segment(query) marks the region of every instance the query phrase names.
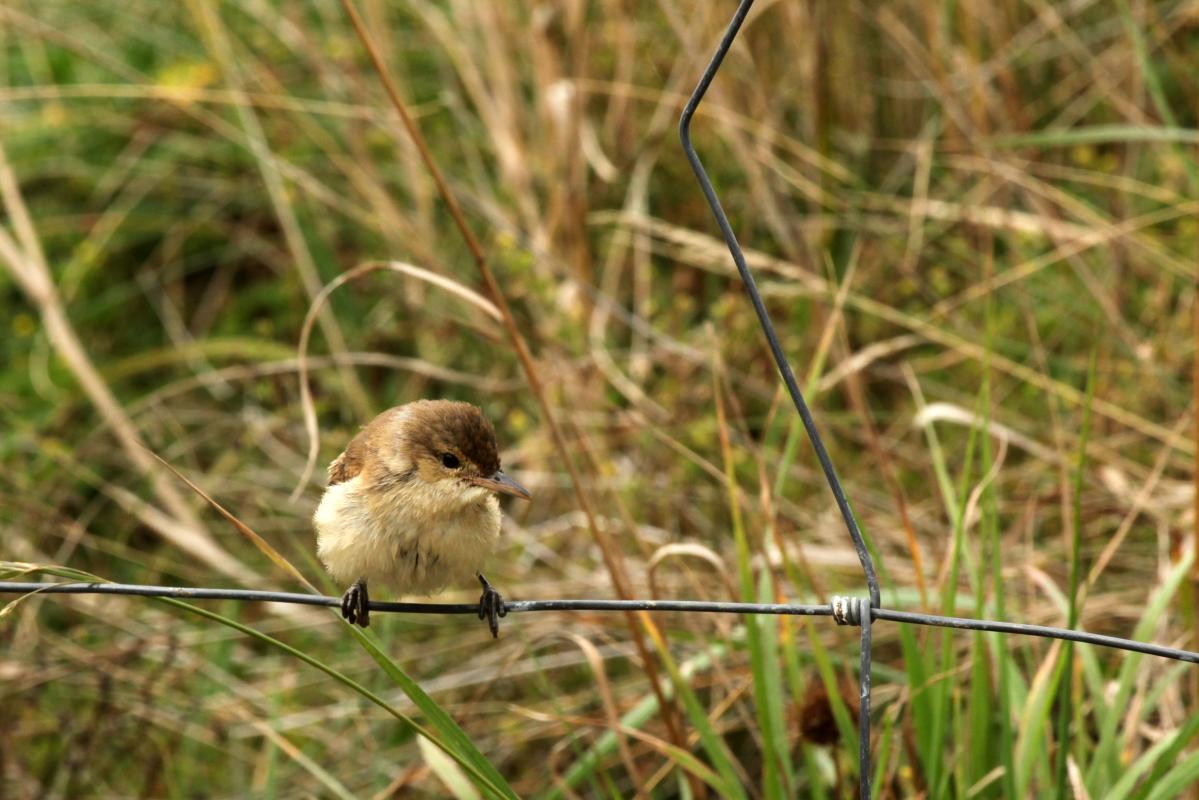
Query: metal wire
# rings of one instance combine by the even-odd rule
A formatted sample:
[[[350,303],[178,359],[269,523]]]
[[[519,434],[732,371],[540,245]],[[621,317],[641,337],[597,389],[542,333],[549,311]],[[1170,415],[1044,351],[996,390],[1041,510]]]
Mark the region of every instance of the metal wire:
[[[683,110],[679,124],[679,135],[683,149],[721,231],[770,348],[778,369],[808,436],[858,555],[868,587],[870,607],[876,609],[881,606],[880,587],[872,560],[845,493],[779,340],[773,324],[730,223],[691,141],[690,128],[693,116],[738,33],[754,1],[741,0],[715,52]],[[869,607],[859,614],[862,627],[859,714],[860,795],[863,800],[870,800],[871,790],[869,734],[871,651],[871,618]]]
[[[1120,649],[1192,663],[1199,663],[1199,653],[1149,643],[1075,630],[1020,623],[940,616],[880,608],[873,610],[873,619],[905,623],[1061,639],[1081,643]]]
[[[340,608],[341,598],[310,594],[267,591],[107,583],[74,583],[64,584],[21,582],[0,582],[0,593],[85,594],[127,595],[149,597],[165,597],[183,600],[212,600],[216,599],[283,603]],[[735,613],[802,616],[831,616],[833,612],[829,605],[809,605],[660,600],[552,599],[548,600],[504,601],[508,613],[543,611],[666,611],[700,613]],[[370,601],[370,611],[434,614],[476,614],[480,608],[477,603],[450,604]]]
[[[868,621],[884,621],[1060,639],[1118,649],[1192,663],[1199,663],[1199,653],[1160,645],[1064,628],[924,614],[883,608],[872,609],[865,598],[833,597],[831,604],[770,604],[673,600],[558,599],[505,601],[508,613],[555,611],[633,611],[811,616],[838,617],[838,608],[849,610],[837,621],[847,625],[863,625]],[[227,600],[282,603],[337,608],[342,604],[339,597],[287,592],[111,583],[49,583],[0,581],[0,594],[90,594],[172,598],[182,600]],[[370,601],[370,611],[424,614],[478,614],[478,603],[427,603]]]
[[[871,798],[870,717],[872,656],[872,622],[876,619],[907,623],[1056,638],[1122,649],[1199,664],[1199,654],[1167,647],[1077,631],[1014,623],[946,617],[882,609],[880,590],[873,563],[846,496],[786,357],[740,246],[713,187],[691,142],[690,127],[694,114],[737,35],[754,1],[741,0],[716,50],[685,107],[679,123],[679,134],[683,149],[720,229],[757,316],[780,373],[804,426],[857,552],[869,590],[869,605],[858,598],[834,597],[829,609],[839,624],[860,625],[859,770],[860,797],[864,800]]]
[[[743,253],[714,189],[691,142],[690,129],[692,118],[738,32],[754,0],[742,0],[715,53],[683,110],[679,125],[679,134],[683,149],[719,226],[753,306],[782,378],[800,417],[852,540],[867,581],[872,606],[877,607],[881,604],[880,588],[872,560],[845,493],[785,354]]]
[[[871,800],[871,793],[870,718],[871,696],[872,654],[872,617],[874,609],[866,603],[860,603],[861,619],[859,719],[858,733],[859,753],[859,783],[861,800]]]

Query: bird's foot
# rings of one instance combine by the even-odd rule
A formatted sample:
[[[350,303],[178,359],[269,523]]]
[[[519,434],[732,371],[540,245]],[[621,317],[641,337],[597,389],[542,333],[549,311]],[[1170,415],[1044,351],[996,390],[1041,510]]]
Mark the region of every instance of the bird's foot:
[[[341,603],[341,611],[343,618],[352,624],[356,624],[364,628],[369,627],[369,598],[366,579],[360,578],[343,595]]]
[[[498,638],[499,618],[506,616],[508,611],[502,596],[487,580],[481,573],[477,576],[483,588],[479,603],[478,615],[480,620],[486,620],[493,638]]]

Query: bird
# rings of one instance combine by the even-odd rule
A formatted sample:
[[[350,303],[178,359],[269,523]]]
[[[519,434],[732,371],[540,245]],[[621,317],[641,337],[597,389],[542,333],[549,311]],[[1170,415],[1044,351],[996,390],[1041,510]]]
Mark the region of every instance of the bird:
[[[501,525],[499,493],[529,501],[530,493],[502,471],[494,427],[479,407],[463,401],[419,400],[385,410],[365,425],[328,468],[328,485],[313,516],[319,559],[334,580],[349,587],[342,596],[341,613],[346,621],[366,628],[370,621],[368,585],[385,584],[399,594],[429,595],[441,591],[449,582],[474,574],[483,587],[478,613],[487,623],[493,637],[498,637],[498,619],[508,613],[502,596],[482,574],[483,563],[499,542]]]

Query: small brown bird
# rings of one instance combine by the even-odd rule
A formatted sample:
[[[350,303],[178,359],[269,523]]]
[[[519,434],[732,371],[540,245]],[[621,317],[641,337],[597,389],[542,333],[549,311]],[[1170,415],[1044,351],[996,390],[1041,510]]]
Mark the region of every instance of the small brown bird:
[[[369,626],[368,583],[386,583],[398,593],[431,594],[441,590],[451,580],[474,573],[483,587],[478,618],[486,619],[493,636],[498,636],[498,618],[507,614],[502,597],[479,571],[500,536],[501,514],[496,492],[529,500],[529,492],[501,471],[494,428],[480,410],[469,403],[440,400],[421,400],[385,410],[366,425],[329,467],[329,485],[314,515],[319,558],[336,581],[352,584],[342,597],[342,617],[363,627]]]

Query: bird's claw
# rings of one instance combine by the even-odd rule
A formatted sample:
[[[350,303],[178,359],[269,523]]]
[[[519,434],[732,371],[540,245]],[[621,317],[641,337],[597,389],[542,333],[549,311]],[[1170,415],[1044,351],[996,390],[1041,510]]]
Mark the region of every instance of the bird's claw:
[[[507,616],[508,610],[502,596],[487,580],[483,575],[479,573],[478,577],[483,589],[479,603],[478,616],[480,620],[486,620],[493,638],[498,638],[499,618]]]
[[[360,578],[346,590],[341,601],[341,614],[350,624],[356,624],[364,628],[368,627],[370,623],[369,614],[369,598],[366,581]]]

